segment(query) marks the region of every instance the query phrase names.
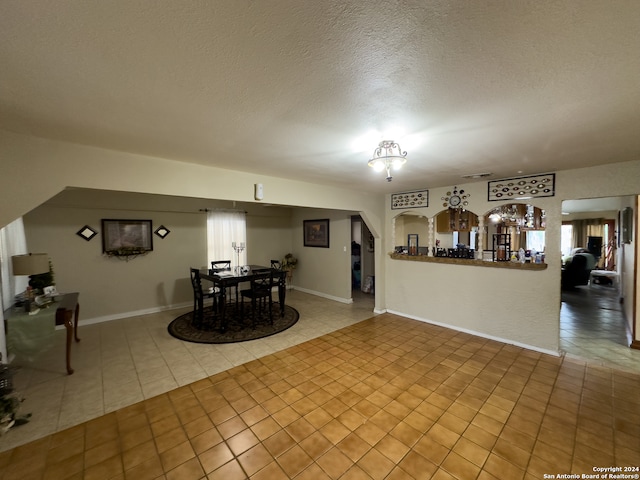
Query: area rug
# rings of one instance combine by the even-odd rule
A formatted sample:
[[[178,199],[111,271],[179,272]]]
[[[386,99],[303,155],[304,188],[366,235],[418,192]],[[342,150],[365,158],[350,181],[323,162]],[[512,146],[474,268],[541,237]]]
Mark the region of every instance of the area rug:
[[[280,307],[278,303],[273,304],[273,325],[269,324],[269,319],[257,320],[255,327],[251,327],[250,308],[245,308],[245,314],[249,317],[243,321],[233,305],[229,305],[226,310],[227,326],[225,332],[221,332],[218,321],[215,321],[211,307],[205,307],[204,312],[204,324],[198,327],[193,324],[193,312],[191,311],[178,317],[169,324],[168,331],[172,336],[181,340],[197,343],[207,343],[212,344],[242,342],[267,337],[283,331],[294,325],[299,319],[299,312],[290,306],[285,305],[284,316],[280,316]]]

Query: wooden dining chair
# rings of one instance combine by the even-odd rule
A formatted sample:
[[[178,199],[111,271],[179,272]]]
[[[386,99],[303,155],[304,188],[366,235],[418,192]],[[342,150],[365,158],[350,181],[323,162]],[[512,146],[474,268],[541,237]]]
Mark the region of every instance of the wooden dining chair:
[[[220,289],[214,286],[204,289],[202,286],[202,280],[200,276],[200,270],[196,268],[190,268],[190,275],[193,292],[193,312],[194,324],[197,326],[204,326],[204,298],[212,298],[212,311],[213,317],[219,310],[219,303],[221,301],[221,293]]]
[[[231,260],[220,260],[216,261],[211,261],[211,265],[210,272],[212,274],[227,272],[231,273]],[[231,301],[235,292],[235,297],[236,305],[238,302],[238,285],[236,284],[231,286],[226,293],[229,301]]]
[[[272,295],[273,269],[263,269],[261,270],[256,270],[250,280],[250,289],[241,290],[242,301],[241,304],[241,317],[244,318],[244,299],[247,298],[251,300],[251,311],[252,327],[255,328],[257,316],[265,317],[268,316],[270,322],[273,326],[273,321],[272,308],[273,304]]]
[[[282,270],[282,264],[280,260],[275,260],[270,260],[271,268],[274,272],[271,282],[272,289],[275,288],[280,288],[280,283],[282,276],[284,273]]]
[[[218,261],[211,261],[211,270],[213,273],[217,273],[225,271],[231,271],[231,260],[222,260]]]

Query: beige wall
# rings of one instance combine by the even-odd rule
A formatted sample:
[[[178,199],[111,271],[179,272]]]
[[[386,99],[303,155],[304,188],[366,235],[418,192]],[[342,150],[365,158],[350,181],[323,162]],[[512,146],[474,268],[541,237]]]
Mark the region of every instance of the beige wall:
[[[294,272],[293,283],[296,289],[311,293],[317,294],[343,302],[351,302],[351,217],[354,212],[320,209],[295,209],[293,217],[293,253],[298,259],[298,266]],[[311,247],[304,247],[303,230],[303,220],[330,219],[330,233],[329,248]]]
[[[271,209],[265,209],[261,212],[252,212],[250,209],[247,215],[247,264],[264,265],[269,266],[271,260],[282,260],[283,257],[292,250],[292,233],[291,229],[292,219],[291,217],[292,213],[291,209],[284,209],[275,208]]]
[[[545,210],[547,218],[546,239],[548,269],[541,271],[523,271],[456,265],[446,265],[395,260],[385,256],[386,285],[385,305],[390,311],[413,318],[443,325],[551,353],[559,351],[560,282],[561,262],[560,256],[561,206],[563,200],[639,194],[640,161],[606,166],[556,172],[556,196],[532,199],[528,203]],[[393,250],[393,218],[404,213],[432,218],[442,209],[441,203],[433,201],[429,207],[404,211],[387,209],[385,221],[386,232],[383,238],[387,253]],[[501,203],[487,201],[487,182],[459,185],[471,194],[470,209],[482,216]],[[429,191],[430,198],[435,199],[443,196],[448,188],[434,188]]]
[[[168,195],[178,198],[186,197],[221,200],[230,203],[236,202],[257,203],[253,198],[255,182],[264,184],[264,203],[277,205],[337,209],[360,213],[376,236],[382,233],[383,196],[284,179],[172,161],[31,137],[0,130],[0,163],[3,173],[0,177],[0,193],[2,200],[0,211],[0,227],[34,209],[68,187]],[[281,249],[273,247],[268,256],[275,255]]]
[[[382,231],[383,196],[291,180],[132,154],[20,135],[0,130],[0,164],[2,168],[0,179],[0,194],[3,201],[0,210],[0,227],[5,225],[43,203],[67,187],[77,187],[128,192],[135,192],[197,198],[254,203],[254,183],[264,184],[264,203],[278,205],[347,210],[361,212],[376,237]]]
[[[79,291],[80,295],[82,320],[116,318],[125,315],[167,308],[189,302],[192,297],[188,273],[189,266],[202,266],[206,264],[206,216],[141,210],[135,211],[50,207],[44,206],[35,209],[24,216],[28,247],[32,251],[48,253],[53,264],[57,290],[61,292]],[[100,232],[102,218],[151,219],[155,230],[162,223],[172,231],[165,239],[153,236],[154,250],[146,255],[136,257],[127,261],[103,256],[100,234],[88,242],[75,234],[85,223]]]
[[[509,271],[487,268],[430,264],[391,260],[387,255],[393,248],[392,218],[403,211],[390,211],[390,198],[299,182],[122,153],[22,136],[0,131],[0,158],[3,169],[0,185],[1,195],[0,226],[25,214],[68,186],[214,199],[253,203],[253,183],[264,183],[266,202],[282,205],[296,205],[313,209],[292,211],[291,250],[301,262],[293,277],[297,288],[347,302],[350,296],[350,215],[359,212],[376,238],[376,310],[385,309],[414,318],[437,323],[549,352],[558,351],[560,295],[560,246],[561,206],[562,200],[639,194],[640,161],[599,167],[556,172],[556,196],[529,201],[547,212],[547,271]],[[98,283],[112,298],[123,268],[131,269],[130,276],[138,282],[149,282],[152,287],[143,297],[144,302],[161,306],[181,301],[184,290],[175,279],[180,278],[186,261],[198,261],[191,250],[174,267],[169,259],[172,282],[158,280],[158,271],[151,265],[161,254],[137,259],[124,266],[108,265],[114,272],[109,282]],[[331,218],[331,249],[302,247],[302,221],[306,218]],[[487,182],[459,185],[471,194],[470,208],[480,216],[497,206],[499,202],[487,202]],[[56,266],[61,275],[86,275],[102,257],[91,250],[83,264],[75,255],[73,266]],[[430,218],[443,208],[434,201],[433,206],[409,212]],[[196,220],[170,218],[195,235]],[[127,299],[121,308],[140,309],[131,301],[141,298],[127,291],[122,293]],[[168,248],[175,237],[173,229],[166,241],[155,241],[160,249]],[[84,243],[79,249],[94,249],[93,243],[74,237],[71,244]],[[448,188],[430,189],[430,198],[441,198]],[[285,242],[282,232],[269,232],[274,243]],[[73,233],[87,222],[78,216],[74,218]],[[85,287],[79,279],[63,288]],[[26,171],[30,172],[28,189],[22,180]],[[50,214],[65,223],[64,215],[59,212]],[[269,256],[281,251],[279,247],[269,247]],[[104,311],[95,315],[108,314],[110,307],[104,302]],[[95,212],[96,219],[109,212]],[[103,282],[95,278],[81,277],[93,282]],[[134,273],[134,267],[142,265],[146,267]],[[41,244],[29,248],[49,246]]]
[[[635,268],[638,260],[637,255],[638,246],[637,235],[638,231],[637,226],[637,212],[638,210],[637,197],[627,197],[621,207],[623,210],[626,206],[633,208],[635,216],[632,231],[632,238],[630,243],[625,243],[621,244],[618,258],[621,265],[619,269],[620,277],[621,296],[624,300],[622,307],[630,330],[633,331],[634,319],[636,324],[636,335],[639,330],[638,318],[634,318],[636,306],[634,306],[634,297],[637,298],[638,280],[638,273]],[[635,340],[640,340],[637,336]]]
[[[633,302],[630,302],[630,296],[627,297],[627,304],[632,306],[627,314],[628,321],[632,324],[631,330],[633,335],[632,342],[635,348],[640,349],[640,315],[638,303],[640,300],[640,274],[638,271],[638,266],[640,263],[640,243],[638,240],[638,236],[640,233],[640,226],[638,223],[640,216],[639,210],[640,208],[640,196],[636,196],[635,201],[634,230],[633,240],[635,245],[634,281],[635,285],[635,292],[633,292]]]
[[[82,300],[82,320],[97,321],[128,316],[190,304],[192,295],[188,274],[188,267],[207,267],[206,214],[198,212],[199,201],[168,197],[88,190],[73,191],[58,197],[26,214],[24,220],[29,250],[48,253],[53,264],[57,289],[61,292],[80,291]],[[265,208],[250,205],[247,210],[247,263],[269,265],[270,259],[281,259],[290,251],[300,260],[293,281],[297,289],[345,302],[351,301],[350,264],[350,248],[350,231],[351,212],[301,208]],[[164,239],[153,236],[154,250],[146,255],[133,258],[128,261],[102,256],[101,234],[88,242],[75,234],[81,227],[87,224],[100,232],[102,218],[151,219],[154,231],[161,224],[172,232]],[[330,218],[330,249],[303,247],[302,220],[317,218]],[[119,207],[110,209],[95,207],[104,203]],[[235,254],[229,247],[229,260]],[[174,211],[181,208],[188,211]]]

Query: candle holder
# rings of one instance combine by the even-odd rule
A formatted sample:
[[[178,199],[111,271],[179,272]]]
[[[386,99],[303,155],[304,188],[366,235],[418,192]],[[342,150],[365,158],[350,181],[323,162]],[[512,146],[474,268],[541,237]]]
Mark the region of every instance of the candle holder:
[[[235,243],[237,242],[232,242],[232,247],[236,253],[237,261],[236,268],[235,266],[235,271],[236,275],[241,275],[242,271],[239,260],[240,253],[245,250],[245,243],[243,242]]]

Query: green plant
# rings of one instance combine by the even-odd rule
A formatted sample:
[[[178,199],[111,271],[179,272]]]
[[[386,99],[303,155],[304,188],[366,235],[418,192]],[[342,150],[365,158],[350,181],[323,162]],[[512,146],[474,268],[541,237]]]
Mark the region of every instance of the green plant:
[[[41,274],[37,274],[29,276],[29,284],[37,293],[42,293],[45,287],[55,285],[54,277],[54,273],[51,260],[49,260],[49,271]]]

